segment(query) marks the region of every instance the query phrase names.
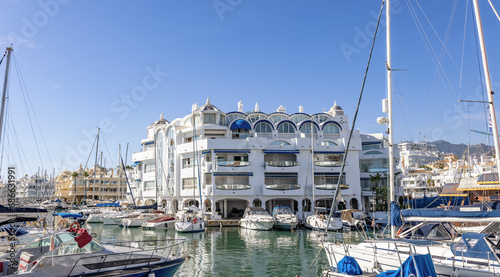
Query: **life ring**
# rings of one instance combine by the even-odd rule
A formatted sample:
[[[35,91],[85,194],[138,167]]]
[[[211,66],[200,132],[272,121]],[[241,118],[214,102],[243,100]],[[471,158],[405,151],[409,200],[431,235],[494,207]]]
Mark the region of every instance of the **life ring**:
[[[61,219],[63,220],[59,221],[58,225],[61,229],[62,228],[68,225],[68,220],[66,219]]]
[[[400,228],[397,233],[396,236],[396,237],[400,237],[398,236],[402,233],[403,229],[404,228]]]
[[[194,218],[193,221],[194,224],[198,223],[197,222],[197,218]]]
[[[32,223],[34,226],[46,227],[46,220],[43,218],[39,219],[36,222]]]
[[[74,225],[76,225],[76,229],[80,228],[80,224],[76,221],[75,221],[71,223],[70,228],[73,228]]]

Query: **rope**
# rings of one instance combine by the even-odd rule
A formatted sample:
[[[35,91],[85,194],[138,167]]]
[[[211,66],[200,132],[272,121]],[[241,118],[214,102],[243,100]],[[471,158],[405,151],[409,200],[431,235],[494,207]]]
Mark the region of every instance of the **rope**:
[[[500,22],[500,17],[493,5],[491,1],[492,0],[488,0],[489,3],[495,14],[499,20]]]
[[[345,166],[348,154],[353,132],[354,131],[357,118],[362,98],[367,77],[375,43],[379,25],[384,6],[385,0],[383,0],[381,6],[379,15],[371,46],[367,65],[365,71],[361,88],[353,121],[351,129],[349,135],[347,144],[345,150],[345,154],[344,154],[342,166],[340,170],[339,176],[331,207],[330,212],[325,230],[325,234],[328,232],[328,228],[330,221],[333,216],[335,209],[335,205],[338,195],[340,191],[340,185],[344,171]],[[390,130],[391,132],[394,130]]]
[[[7,50],[6,50],[0,61],[0,65],[1,65],[7,53]]]

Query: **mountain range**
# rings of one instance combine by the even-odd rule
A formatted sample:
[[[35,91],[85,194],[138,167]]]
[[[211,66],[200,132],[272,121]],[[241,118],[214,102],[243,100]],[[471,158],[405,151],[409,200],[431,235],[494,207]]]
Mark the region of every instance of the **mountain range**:
[[[454,144],[444,140],[438,140],[430,143],[437,146],[438,150],[447,154],[454,154],[459,158],[463,158],[464,152],[467,156],[468,145],[463,143],[459,144]],[[471,157],[478,157],[482,154],[493,155],[494,153],[494,146],[489,146],[485,144],[481,143],[480,144],[472,145],[470,147],[470,151]]]

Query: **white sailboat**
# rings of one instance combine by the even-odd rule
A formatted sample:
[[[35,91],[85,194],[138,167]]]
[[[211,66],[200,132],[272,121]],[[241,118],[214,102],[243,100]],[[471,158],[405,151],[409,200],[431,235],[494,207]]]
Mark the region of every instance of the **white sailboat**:
[[[450,245],[444,245],[430,241],[420,240],[420,245],[416,243],[416,250],[426,249],[431,253],[436,271],[438,275],[471,277],[488,276],[499,276],[500,270],[500,249],[498,243],[493,243],[483,234],[467,233]],[[411,253],[400,248],[395,244],[391,244],[386,241],[368,241],[357,245],[349,244],[336,244],[332,242],[325,242],[324,246],[331,267],[335,268],[340,257],[348,255],[356,259],[361,267],[369,271],[378,268],[385,270],[397,269],[401,259],[406,259]],[[390,35],[390,0],[386,0],[387,56],[387,80],[389,103],[388,121],[389,125],[389,165],[390,187],[389,193],[391,202],[394,201],[394,162],[392,137],[393,133],[392,122],[392,105]],[[477,26],[481,48],[486,87],[488,92],[489,109],[493,127],[493,135],[495,139],[495,145],[497,165],[500,165],[498,134],[489,73],[477,0],[473,0]],[[396,226],[391,225],[391,238],[396,238]]]

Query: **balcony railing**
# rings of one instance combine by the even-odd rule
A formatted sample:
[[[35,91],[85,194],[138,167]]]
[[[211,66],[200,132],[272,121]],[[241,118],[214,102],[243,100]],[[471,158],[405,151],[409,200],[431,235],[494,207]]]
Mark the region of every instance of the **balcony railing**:
[[[319,184],[314,187],[319,190],[335,190],[337,186],[337,184]],[[349,185],[341,184],[340,187],[340,189],[344,190],[349,188]]]
[[[251,165],[251,162],[245,161],[219,161],[217,162],[218,166],[229,167],[242,167]]]
[[[325,167],[338,167],[342,166],[342,161],[316,161],[315,164],[316,166]]]
[[[266,184],[266,188],[270,190],[293,190],[300,189],[300,185],[296,184]]]
[[[269,161],[265,163],[267,165],[265,166],[280,167],[291,167],[298,166],[300,163],[297,161]]]
[[[223,190],[246,190],[251,188],[252,187],[248,184],[216,184],[216,189]]]

